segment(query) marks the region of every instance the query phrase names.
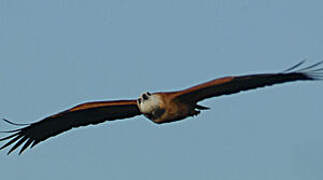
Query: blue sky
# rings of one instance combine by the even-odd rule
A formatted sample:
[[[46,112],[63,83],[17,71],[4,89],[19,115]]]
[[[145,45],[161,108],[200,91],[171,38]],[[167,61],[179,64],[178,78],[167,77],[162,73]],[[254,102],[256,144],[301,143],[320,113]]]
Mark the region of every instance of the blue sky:
[[[145,91],[177,90],[222,76],[281,71],[304,59],[310,64],[323,59],[323,19],[322,1],[252,0],[233,1],[229,0],[165,0],[161,1],[141,0],[80,1],[2,0],[0,4],[0,112],[0,116],[18,123],[35,122],[47,116],[86,101],[136,98]],[[223,179],[227,180],[242,179],[256,180],[261,179],[323,179],[323,157],[322,82],[296,82],[207,100],[201,103],[212,108],[197,117],[166,125],[155,125],[143,117],[139,117],[76,129],[50,139],[19,156],[15,153],[7,157],[5,150],[0,152],[1,178],[6,180],[23,179],[110,179],[120,180],[127,179]],[[15,128],[4,123],[0,123],[0,130]]]

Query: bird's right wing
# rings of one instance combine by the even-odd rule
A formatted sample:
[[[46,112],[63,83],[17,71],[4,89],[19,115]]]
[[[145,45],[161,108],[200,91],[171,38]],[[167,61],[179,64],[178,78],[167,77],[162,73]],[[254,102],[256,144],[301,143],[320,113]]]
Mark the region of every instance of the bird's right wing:
[[[72,108],[57,114],[48,117],[38,122],[36,122],[19,129],[11,131],[4,131],[13,134],[7,137],[0,139],[0,141],[11,140],[1,147],[0,150],[10,145],[16,143],[10,150],[8,154],[15,150],[16,148],[25,143],[19,152],[21,153],[27,148],[31,145],[31,148],[40,142],[57,135],[72,128],[90,125],[90,124],[94,125],[108,120],[112,120],[128,118],[141,114],[140,110],[138,109],[136,100],[122,100],[118,101],[111,101],[91,102],[78,105]],[[6,120],[4,120],[12,124],[15,124]]]

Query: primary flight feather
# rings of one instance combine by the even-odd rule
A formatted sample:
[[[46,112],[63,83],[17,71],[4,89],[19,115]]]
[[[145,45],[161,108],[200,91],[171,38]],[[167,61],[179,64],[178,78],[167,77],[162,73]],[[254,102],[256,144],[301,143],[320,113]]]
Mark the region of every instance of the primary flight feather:
[[[302,80],[322,80],[323,76],[323,68],[318,68],[323,62],[322,61],[307,67],[298,70],[294,70],[304,64],[304,60],[296,65],[280,73],[260,74],[240,76],[231,76],[217,79],[204,83],[179,91],[170,92],[144,93],[137,99],[129,100],[107,101],[91,102],[78,105],[72,108],[45,118],[37,122],[29,124],[17,124],[4,119],[5,122],[15,125],[24,127],[15,130],[7,131],[2,131],[2,133],[12,133],[8,136],[0,139],[0,141],[9,141],[0,148],[1,150],[13,144],[8,153],[9,154],[20,146],[22,146],[18,154],[20,154],[29,147],[33,147],[37,144],[49,138],[76,127],[99,124],[108,121],[133,117],[139,115],[143,115],[154,122],[159,124],[177,121],[191,116],[198,115],[201,110],[210,109],[197,104],[198,102],[208,98],[237,93],[243,91],[281,83]]]

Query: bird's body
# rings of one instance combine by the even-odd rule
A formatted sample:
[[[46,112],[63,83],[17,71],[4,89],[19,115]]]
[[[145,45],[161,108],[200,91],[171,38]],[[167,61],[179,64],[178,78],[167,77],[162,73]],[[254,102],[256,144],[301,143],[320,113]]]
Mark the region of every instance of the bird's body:
[[[138,99],[143,99],[143,96],[147,96],[147,100],[138,100],[138,106],[141,112],[142,113],[148,118],[154,122],[159,124],[172,122],[175,121],[183,119],[190,116],[197,115],[198,113],[199,112],[195,110],[195,108],[193,104],[187,104],[173,99],[176,97],[176,93],[155,93],[151,94],[145,93]]]
[[[143,115],[157,124],[168,123],[184,119],[193,116],[200,114],[200,110],[205,110],[210,108],[199,105],[198,102],[208,98],[237,93],[243,91],[276,84],[301,80],[305,81],[320,80],[323,78],[323,68],[315,68],[323,63],[323,61],[301,69],[297,71],[291,71],[303,64],[302,62],[282,72],[278,73],[260,74],[240,76],[230,76],[209,81],[180,91],[151,93],[147,92],[140,95],[139,99],[108,101],[91,102],[81,104],[64,111],[45,118],[37,122],[30,124],[18,129],[10,131],[1,131],[12,134],[4,138],[0,139],[0,141],[11,140],[1,147],[0,150],[5,148],[13,143],[15,145],[9,150],[8,154],[15,150],[21,145],[23,145],[19,153],[22,153],[27,147],[33,147],[37,144],[51,137],[55,136],[72,128],[83,126],[98,124],[104,122],[133,117],[139,115]],[[7,123],[18,125],[9,121],[4,119]]]

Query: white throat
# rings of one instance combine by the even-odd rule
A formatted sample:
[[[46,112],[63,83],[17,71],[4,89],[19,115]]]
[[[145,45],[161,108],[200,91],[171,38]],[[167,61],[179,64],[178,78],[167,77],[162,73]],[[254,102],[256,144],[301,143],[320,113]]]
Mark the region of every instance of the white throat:
[[[160,105],[161,101],[160,96],[156,94],[144,93],[139,97],[139,99],[137,101],[138,106],[140,111],[144,114],[149,114],[153,112],[155,110],[160,108]]]

